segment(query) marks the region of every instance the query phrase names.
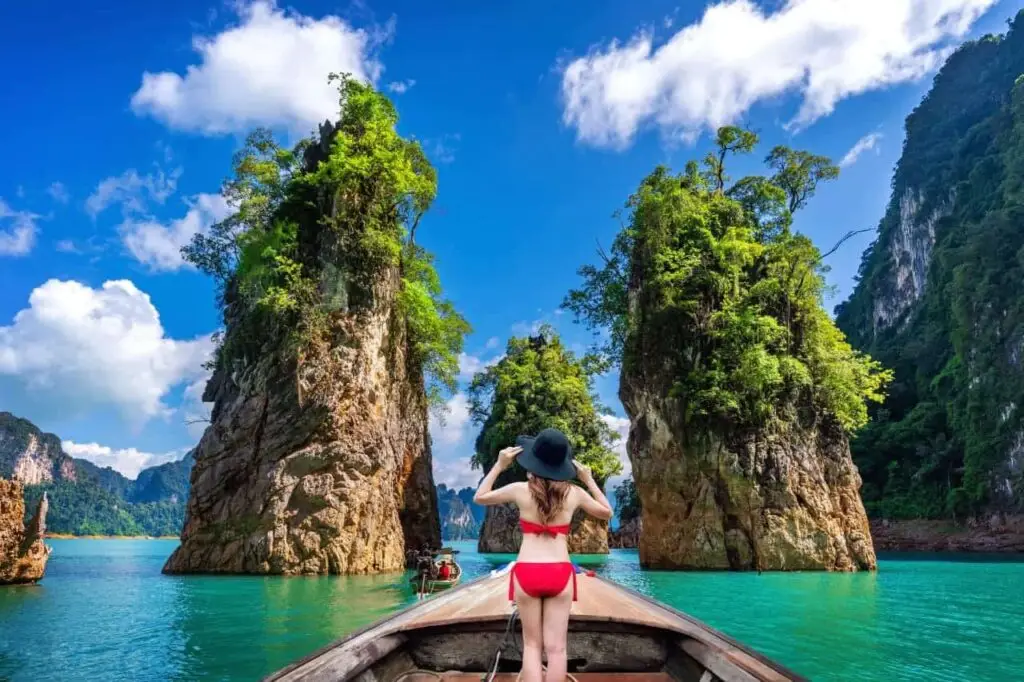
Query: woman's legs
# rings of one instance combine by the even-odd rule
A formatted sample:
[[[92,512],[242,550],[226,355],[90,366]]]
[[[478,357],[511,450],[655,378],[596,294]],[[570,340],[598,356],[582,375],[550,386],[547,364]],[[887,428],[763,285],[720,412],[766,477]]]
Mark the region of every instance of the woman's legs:
[[[515,584],[515,600],[522,628],[523,638],[523,654],[521,676],[521,682],[542,682],[542,600],[530,596],[519,586],[518,581],[513,577]]]
[[[547,666],[544,682],[565,682],[567,670],[567,632],[573,593],[573,583],[570,579],[563,590],[558,596],[542,600],[542,626],[543,646],[547,661]]]

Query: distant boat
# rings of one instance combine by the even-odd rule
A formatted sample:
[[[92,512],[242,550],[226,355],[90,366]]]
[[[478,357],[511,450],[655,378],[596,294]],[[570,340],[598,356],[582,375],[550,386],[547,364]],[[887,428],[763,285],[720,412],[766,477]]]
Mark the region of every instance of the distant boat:
[[[515,612],[508,600],[508,568],[420,602],[350,635],[265,678],[264,682],[362,681],[395,682],[514,682],[521,665],[522,641]],[[578,574],[579,601],[573,604],[569,628],[568,650],[570,681],[581,682],[807,682],[803,678],[685,614],[620,585],[585,573]]]
[[[410,580],[410,584],[417,593],[422,596],[453,588],[460,582],[462,575],[462,569],[455,560],[454,556],[459,551],[446,547],[432,552],[418,564],[417,573]],[[448,578],[442,579],[437,576],[443,561],[448,563],[450,572]]]

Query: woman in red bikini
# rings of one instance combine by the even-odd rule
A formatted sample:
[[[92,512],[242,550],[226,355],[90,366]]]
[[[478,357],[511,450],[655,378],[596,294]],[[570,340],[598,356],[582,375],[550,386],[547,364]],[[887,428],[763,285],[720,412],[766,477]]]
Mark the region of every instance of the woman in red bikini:
[[[521,677],[524,682],[563,682],[567,672],[566,649],[567,633],[571,604],[576,598],[576,575],[567,550],[567,537],[573,515],[578,508],[599,519],[609,520],[613,513],[606,497],[594,480],[589,468],[572,460],[572,449],[565,435],[556,429],[544,429],[535,438],[519,436],[516,446],[503,449],[474,496],[475,503],[488,506],[513,502],[518,508],[523,538],[519,553],[510,575],[509,595],[516,603],[523,629],[523,657]],[[528,482],[515,483],[493,490],[496,478],[516,460],[527,472]],[[542,672],[542,650],[548,660],[546,674]],[[587,490],[569,483],[577,476]]]

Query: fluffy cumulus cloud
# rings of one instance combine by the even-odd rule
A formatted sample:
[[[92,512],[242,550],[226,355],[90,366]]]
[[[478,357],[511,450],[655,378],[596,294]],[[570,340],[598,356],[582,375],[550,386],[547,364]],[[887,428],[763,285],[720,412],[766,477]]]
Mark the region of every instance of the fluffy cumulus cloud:
[[[151,218],[141,219],[129,218],[122,223],[119,229],[123,245],[135,259],[156,271],[175,271],[187,265],[181,256],[181,248],[190,242],[194,235],[206,232],[211,226],[227,217],[232,211],[226,199],[220,194],[199,194],[187,202],[189,207],[187,213],[181,218],[165,223]]]
[[[72,441],[63,441],[62,446],[65,452],[73,457],[85,459],[101,467],[109,467],[132,479],[137,478],[140,470],[168,462],[179,460],[187,454],[187,450],[176,450],[165,453],[149,453],[140,451],[134,448],[115,449],[95,443],[76,443]]]
[[[469,456],[445,461],[434,459],[434,479],[436,484],[445,484],[450,488],[460,489],[467,487],[477,487],[482,476],[481,472],[472,468]]]
[[[27,307],[16,314],[10,326],[0,326],[0,379],[17,381],[32,396],[69,414],[100,407],[114,407],[132,424],[139,425],[154,417],[168,417],[173,412],[164,399],[174,387],[199,379],[214,344],[209,336],[180,340],[169,338],[149,297],[128,280],[107,281],[98,290],[78,282],[51,279],[32,291]]]
[[[201,437],[207,426],[209,426],[212,407],[212,403],[204,403],[202,399],[206,385],[212,373],[207,371],[202,373],[199,377],[187,385],[184,391],[181,410],[189,435],[197,440]]]
[[[158,168],[152,173],[141,175],[134,169],[130,169],[118,176],[109,177],[101,181],[94,192],[86,199],[85,206],[86,212],[94,218],[111,206],[120,205],[124,216],[145,213],[150,202],[161,204],[175,192],[178,179],[182,172],[180,168],[167,173]]]
[[[447,401],[441,414],[431,414],[430,423],[430,433],[434,444],[444,447],[449,447],[462,443],[468,434],[471,424],[471,419],[469,401],[465,393],[459,392]]]
[[[699,21],[683,27],[657,47],[651,32],[643,31],[624,44],[614,41],[562,66],[563,121],[576,129],[580,142],[615,148],[627,147],[641,126],[656,126],[667,136],[691,141],[702,132],[735,121],[756,103],[792,93],[802,101],[791,125],[804,126],[831,112],[837,103],[847,97],[920,78],[940,65],[952,46],[996,0],[788,0],[770,12],[748,0],[726,0],[708,7]]]
[[[616,441],[613,449],[619,457],[623,465],[623,469],[620,475],[614,477],[609,480],[606,486],[606,490],[610,491],[622,483],[622,481],[631,476],[631,463],[626,451],[626,443],[630,426],[630,422],[628,418],[620,417],[613,415],[602,415],[602,420],[615,432],[619,435],[619,439]]]
[[[24,256],[30,253],[35,245],[38,228],[37,222],[41,216],[30,212],[14,210],[0,197],[0,256]]]
[[[170,71],[143,74],[141,86],[133,95],[131,105],[136,114],[152,116],[172,128],[210,134],[244,132],[256,126],[284,127],[298,134],[306,134],[318,123],[337,112],[337,91],[325,81],[329,72],[347,72],[360,79],[377,80],[383,68],[374,55],[377,45],[389,36],[354,28],[337,16],[313,18],[279,8],[272,2],[260,0],[239,6],[239,22],[212,36],[195,36],[192,45],[199,62],[188,66],[183,74]]]
[[[853,165],[864,152],[878,149],[878,144],[882,137],[881,133],[870,133],[859,139],[843,157],[840,161],[839,165],[844,168]]]
[[[67,204],[70,199],[70,196],[65,186],[60,182],[54,182],[48,187],[47,192],[50,196],[53,199],[57,202],[63,204]]]
[[[400,95],[405,93],[413,87],[417,82],[413,79],[402,81],[394,81],[389,83],[387,87],[390,92]]]
[[[504,356],[503,354],[488,359],[484,359],[478,356],[464,353],[460,353],[459,358],[459,378],[463,380],[471,380],[478,373],[498,363]]]

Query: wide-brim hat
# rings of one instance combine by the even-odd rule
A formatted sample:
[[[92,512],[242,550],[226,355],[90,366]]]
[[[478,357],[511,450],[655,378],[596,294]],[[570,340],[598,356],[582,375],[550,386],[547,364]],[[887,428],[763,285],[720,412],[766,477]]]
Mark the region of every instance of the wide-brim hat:
[[[573,459],[572,447],[567,437],[557,429],[549,428],[541,431],[536,437],[520,436],[516,439],[516,444],[524,449],[516,457],[518,463],[529,472],[542,478],[559,481],[573,480],[577,474]]]

